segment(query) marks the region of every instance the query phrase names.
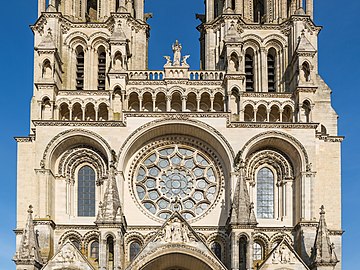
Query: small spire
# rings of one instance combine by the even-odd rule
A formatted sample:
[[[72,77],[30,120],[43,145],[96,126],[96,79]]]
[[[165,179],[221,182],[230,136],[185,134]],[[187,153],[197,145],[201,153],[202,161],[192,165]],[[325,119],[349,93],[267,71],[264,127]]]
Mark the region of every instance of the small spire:
[[[243,168],[240,168],[240,174],[238,180],[236,192],[234,198],[233,206],[232,208],[231,223],[236,224],[240,224],[253,225],[257,224],[257,223],[254,211],[254,203],[250,202],[250,198],[243,173]]]
[[[37,265],[42,264],[42,260],[40,254],[40,249],[38,243],[37,238],[34,227],[32,213],[33,215],[33,209],[32,205],[29,205],[27,222],[23,231],[19,248],[14,257],[15,262],[19,261],[23,262],[25,261],[27,265]]]
[[[335,253],[335,247],[333,243],[331,243],[325,219],[325,209],[323,205],[320,208],[320,217],[318,226],[312,255],[311,260],[312,258],[312,263],[313,269],[319,269],[319,266],[326,265],[330,265],[335,266],[338,261],[337,257]]]
[[[111,165],[109,172],[108,182],[104,197],[103,204],[101,201],[99,204],[99,210],[96,222],[103,223],[101,222],[108,223],[117,222],[121,222],[122,218],[121,217],[121,208],[119,195],[114,170],[116,169]]]

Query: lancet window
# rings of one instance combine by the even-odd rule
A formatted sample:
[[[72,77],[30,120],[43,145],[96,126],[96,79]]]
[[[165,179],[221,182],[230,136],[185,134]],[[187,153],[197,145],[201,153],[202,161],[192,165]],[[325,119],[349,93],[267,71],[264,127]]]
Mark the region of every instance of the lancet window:
[[[83,90],[84,88],[84,52],[82,47],[80,46],[78,46],[76,50],[76,89],[79,90]]]
[[[78,216],[84,216],[82,217],[90,216],[88,217],[95,216],[95,174],[94,170],[89,166],[83,166],[78,173]]]
[[[257,175],[257,217],[262,218],[269,219],[274,218],[274,174],[269,168],[265,167],[260,169]]]
[[[254,92],[254,55],[252,50],[250,49],[248,49],[245,56],[245,65],[246,83],[246,91],[252,92],[253,90]]]
[[[105,86],[106,70],[106,53],[104,48],[102,47],[100,47],[98,51],[98,90],[105,90]]]

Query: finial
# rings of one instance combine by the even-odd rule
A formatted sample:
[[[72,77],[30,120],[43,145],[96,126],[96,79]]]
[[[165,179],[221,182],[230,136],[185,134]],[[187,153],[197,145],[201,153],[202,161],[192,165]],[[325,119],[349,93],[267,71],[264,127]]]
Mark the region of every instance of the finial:
[[[33,207],[32,205],[29,205],[27,212],[30,214],[31,214],[33,213],[33,209],[32,211]]]
[[[320,208],[321,212],[320,210],[320,215],[325,215],[325,209],[323,204]]]

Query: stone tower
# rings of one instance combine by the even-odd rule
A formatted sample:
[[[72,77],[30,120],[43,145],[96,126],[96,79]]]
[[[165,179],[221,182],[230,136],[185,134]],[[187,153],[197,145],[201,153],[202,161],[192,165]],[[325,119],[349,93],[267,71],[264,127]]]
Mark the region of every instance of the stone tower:
[[[34,85],[31,106],[31,124],[29,137],[16,137],[18,145],[16,254],[13,259],[18,270],[41,269],[161,270],[176,269],[186,270],[313,269],[341,270],[341,193],[340,156],[342,137],[337,135],[337,115],[331,105],[331,91],[318,73],[318,35],[321,28],[314,23],[313,0],[205,0],[205,14],[198,14],[201,55],[201,70],[192,70],[187,62],[188,56],[177,39],[172,45],[173,55],[165,57],[163,70],[152,71],[147,69],[149,28],[147,20],[151,15],[144,12],[144,0],[38,0],[38,19],[32,27],[34,35]],[[317,208],[324,204],[328,213],[321,208],[320,219]]]

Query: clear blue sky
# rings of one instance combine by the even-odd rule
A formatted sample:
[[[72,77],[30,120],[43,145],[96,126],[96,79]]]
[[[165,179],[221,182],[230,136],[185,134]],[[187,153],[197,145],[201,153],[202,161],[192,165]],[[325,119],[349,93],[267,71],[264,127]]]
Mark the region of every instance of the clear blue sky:
[[[319,48],[320,70],[321,75],[333,90],[332,98],[334,107],[339,115],[339,134],[347,136],[342,149],[343,203],[343,229],[346,231],[343,238],[343,270],[354,269],[358,263],[360,235],[360,194],[360,171],[359,166],[360,140],[360,122],[357,115],[358,109],[357,99],[360,99],[360,59],[359,55],[360,33],[358,22],[358,12],[360,8],[360,1],[337,1],[333,0],[321,1],[315,0],[315,22],[324,27],[320,35]],[[1,126],[0,131],[0,164],[1,168],[0,211],[0,270],[16,269],[11,259],[15,251],[15,236],[12,230],[15,228],[16,180],[16,144],[12,136],[25,136],[29,134],[29,108],[33,87],[32,81],[33,57],[33,37],[29,26],[36,21],[37,11],[37,0],[17,0],[9,1],[3,0],[2,4],[0,20],[4,32],[0,39],[0,88],[2,97],[0,103]],[[184,54],[191,54],[189,61],[193,69],[198,68],[199,56],[198,34],[195,28],[199,23],[195,18],[194,14],[203,12],[203,0],[146,0],[146,10],[154,14],[154,18],[149,21],[152,27],[150,43],[149,60],[149,68],[154,69],[160,69],[164,63],[163,55],[169,55],[171,51],[170,45],[176,39],[181,40]]]

